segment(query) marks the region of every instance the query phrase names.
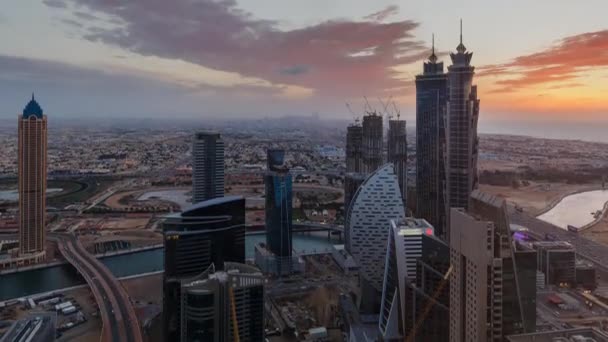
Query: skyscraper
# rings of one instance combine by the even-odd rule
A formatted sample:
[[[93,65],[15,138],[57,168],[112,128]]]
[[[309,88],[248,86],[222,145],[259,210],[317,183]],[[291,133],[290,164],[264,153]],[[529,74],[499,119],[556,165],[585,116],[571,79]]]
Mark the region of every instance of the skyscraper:
[[[192,155],[193,175],[192,179],[193,183],[193,203],[201,202],[210,199],[224,196],[224,145],[219,133],[212,133],[200,132],[195,134],[192,151]]]
[[[373,172],[361,185],[353,198],[350,209],[346,218],[345,229],[349,231],[347,244],[348,250],[360,266],[360,279],[362,290],[362,299],[361,306],[364,311],[374,312],[379,309],[383,281],[387,242],[391,219],[400,222],[405,218],[405,212],[397,178],[394,172],[392,164],[388,163]]]
[[[233,333],[238,330],[238,340],[244,342],[256,342],[264,340],[264,278],[260,271],[254,267],[237,263],[225,263],[220,270],[216,270],[213,264],[206,270],[200,274],[181,283],[181,309],[180,313],[181,341],[225,342],[237,340]]]
[[[180,213],[172,214],[166,217],[163,223],[164,246],[163,312],[165,341],[179,341],[180,332],[181,282],[203,273],[212,263],[221,269],[225,262],[245,263],[245,199],[240,196],[229,196],[200,202]]]
[[[529,262],[534,260],[534,254],[527,252],[518,257],[511,237],[509,221],[504,200],[474,190],[471,196],[469,212],[452,207],[450,215],[450,259],[453,270],[450,275],[450,342],[468,342],[503,341],[506,335],[533,331],[535,327],[535,282],[534,269],[536,265]],[[517,260],[527,262],[520,268]]]
[[[462,21],[461,23],[460,43],[457,48],[457,52],[450,54],[452,65],[448,67],[448,80],[449,96],[447,120],[447,190],[448,208],[469,208],[470,194],[477,186],[478,181],[477,170],[478,145],[477,126],[479,114],[479,100],[477,96],[477,86],[473,84],[474,68],[471,64],[472,53],[468,52],[462,41]]]
[[[368,174],[377,170],[383,163],[383,117],[373,112],[368,112],[363,118],[362,128],[363,148],[362,152],[364,172]]]
[[[285,164],[285,151],[281,150],[267,150],[267,172],[265,176],[265,209],[266,237],[268,249],[277,257],[290,257],[292,254],[292,176]]]
[[[39,260],[44,258],[45,252],[45,227],[46,205],[47,171],[47,119],[32,93],[32,98],[23,111],[18,120],[18,159],[19,205],[19,254],[23,257],[29,257]]]
[[[423,237],[426,235],[433,236],[433,228],[429,223],[422,219],[407,218],[403,221],[391,221],[389,230],[388,243],[386,252],[382,296],[379,325],[382,341],[403,341],[409,332],[405,329],[407,324],[411,325],[414,303],[412,299],[406,295],[406,289],[411,283],[415,284],[416,278],[416,263],[423,253]]]
[[[387,145],[387,160],[389,163],[393,163],[396,176],[397,176],[402,198],[404,202],[404,206],[407,207],[406,201],[407,197],[407,144],[406,121],[397,119],[398,120],[389,120],[389,125]]]
[[[364,171],[363,166],[363,129],[358,121],[347,127],[346,148],[346,173],[359,173]]]
[[[443,62],[439,62],[434,50],[434,37],[433,40],[433,50],[427,62],[423,63],[423,74],[416,76],[416,200],[417,216],[425,219],[434,226],[436,235],[447,240],[445,233],[447,204],[445,194],[446,180],[445,158],[446,138],[445,128],[447,107],[448,87],[447,75],[443,71]]]

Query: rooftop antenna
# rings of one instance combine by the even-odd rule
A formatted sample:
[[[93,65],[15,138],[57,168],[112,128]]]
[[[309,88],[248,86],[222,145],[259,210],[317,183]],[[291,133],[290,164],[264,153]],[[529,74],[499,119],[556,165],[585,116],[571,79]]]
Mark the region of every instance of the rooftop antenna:
[[[462,30],[463,32],[462,25],[462,17],[460,20],[460,44],[463,44],[463,39]]]

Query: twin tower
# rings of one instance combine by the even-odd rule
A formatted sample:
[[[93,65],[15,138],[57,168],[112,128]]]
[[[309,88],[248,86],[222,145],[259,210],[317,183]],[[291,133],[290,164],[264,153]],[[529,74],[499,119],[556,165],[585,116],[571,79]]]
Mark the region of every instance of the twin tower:
[[[450,53],[452,63],[445,74],[443,63],[438,61],[434,47],[430,56],[423,66],[423,73],[416,77],[416,143],[417,149],[416,160],[417,164],[416,179],[417,217],[424,218],[435,227],[436,235],[447,241],[449,237],[448,226],[448,210],[453,207],[469,209],[470,193],[477,187],[478,179],[477,173],[478,143],[477,126],[479,114],[479,100],[477,96],[477,86],[473,84],[474,68],[471,64],[472,53],[468,52],[462,41],[462,22],[460,40],[455,53]]]

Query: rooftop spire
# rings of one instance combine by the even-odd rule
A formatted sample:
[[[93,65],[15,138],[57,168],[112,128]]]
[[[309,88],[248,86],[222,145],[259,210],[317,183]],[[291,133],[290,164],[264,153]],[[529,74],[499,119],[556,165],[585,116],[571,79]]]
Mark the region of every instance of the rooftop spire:
[[[30,100],[35,101],[34,92],[32,92],[32,99]]]
[[[460,43],[457,47],[457,51],[460,53],[462,53],[466,52],[466,48],[463,43],[462,26],[462,19],[460,19]]]
[[[434,38],[434,34],[433,32],[432,39],[432,53],[430,57],[429,56],[429,61],[433,63],[436,63],[437,61],[437,57],[435,53]]]

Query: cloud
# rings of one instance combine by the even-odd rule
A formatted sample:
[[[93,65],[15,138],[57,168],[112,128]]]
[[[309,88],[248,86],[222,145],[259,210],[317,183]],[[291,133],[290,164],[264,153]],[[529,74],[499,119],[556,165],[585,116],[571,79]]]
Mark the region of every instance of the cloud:
[[[479,76],[506,76],[510,78],[498,80],[496,84],[501,87],[494,92],[510,92],[531,86],[537,85],[558,83],[554,87],[580,86],[581,84],[572,80],[578,79],[581,74],[593,68],[603,68],[608,66],[608,30],[585,33],[561,39],[553,46],[540,52],[518,57],[506,64],[492,65],[480,68]],[[561,82],[569,82],[564,84],[558,84]]]
[[[384,9],[378,12],[369,15],[363,18],[367,20],[378,21],[382,21],[388,18],[397,14],[398,14],[399,8],[398,6],[394,5],[389,5]]]
[[[379,22],[397,11],[396,6],[391,6],[362,20],[332,20],[292,30],[281,29],[277,22],[255,18],[252,14],[239,9],[235,0],[160,0],[136,1],[62,0],[67,7],[73,7],[99,17],[110,18],[121,25],[104,23],[94,24],[81,32],[86,39],[120,47],[142,55],[181,60],[222,71],[235,72],[246,77],[259,78],[275,84],[287,84],[312,89],[318,94],[341,97],[381,94],[384,89],[397,88],[412,80],[401,80],[395,67],[424,59],[428,54],[428,48],[414,38],[413,32],[419,24],[410,20]]]
[[[279,70],[279,72],[283,74],[295,76],[307,73],[309,71],[309,67],[306,65],[296,65],[289,67]]]
[[[274,115],[286,113],[288,108],[294,110],[293,101],[299,99],[306,89],[284,85],[259,84],[254,82],[222,86],[184,80],[166,80],[149,74],[145,74],[129,69],[100,69],[46,60],[0,55],[0,101],[7,110],[0,114],[0,119],[19,112],[33,91],[49,115],[72,118],[123,117],[143,118],[148,117],[189,117],[224,118],[229,115],[240,117],[251,115]],[[226,107],[227,98],[231,105]]]
[[[44,0],[44,4],[50,7],[57,8],[67,8],[67,4],[62,0]]]

